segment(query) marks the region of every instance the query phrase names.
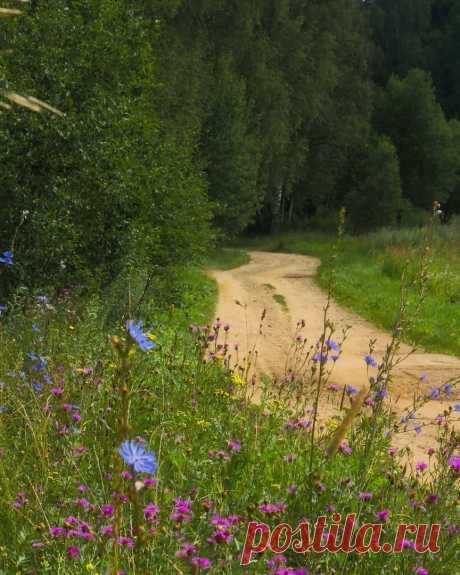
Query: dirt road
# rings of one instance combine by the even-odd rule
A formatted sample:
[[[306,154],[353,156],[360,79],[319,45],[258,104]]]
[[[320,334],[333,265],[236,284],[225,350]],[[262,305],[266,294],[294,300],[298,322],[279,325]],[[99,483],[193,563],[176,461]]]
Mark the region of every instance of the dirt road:
[[[255,343],[258,350],[258,373],[278,378],[284,374],[287,352],[293,338],[298,320],[304,319],[307,325],[303,332],[311,342],[315,342],[323,331],[323,310],[327,300],[326,294],[318,288],[313,279],[321,262],[316,258],[298,255],[263,252],[250,252],[250,264],[227,271],[213,271],[212,275],[218,283],[219,295],[216,317],[230,324],[230,340],[239,344],[241,358]],[[390,340],[390,335],[354,314],[338,306],[333,302],[330,309],[330,317],[340,331],[342,327],[351,326],[341,357],[336,364],[330,383],[347,384],[360,387],[367,383],[366,366],[364,360],[371,339],[377,340],[374,355],[378,361]],[[419,386],[428,393],[431,386],[439,386],[451,378],[460,376],[460,359],[445,355],[417,351],[396,368],[391,394],[397,408],[401,409],[407,406]],[[422,456],[436,435],[435,427],[426,427],[420,435],[412,432],[398,436],[396,443],[405,444],[409,441],[417,456]],[[438,399],[428,402],[420,412],[419,422],[430,422],[448,406],[460,402],[460,391],[455,391],[448,399],[443,395]],[[259,335],[260,315],[265,308],[266,312],[263,334]],[[406,354],[412,348],[403,345],[400,352]],[[427,381],[420,381],[421,374],[426,374]]]

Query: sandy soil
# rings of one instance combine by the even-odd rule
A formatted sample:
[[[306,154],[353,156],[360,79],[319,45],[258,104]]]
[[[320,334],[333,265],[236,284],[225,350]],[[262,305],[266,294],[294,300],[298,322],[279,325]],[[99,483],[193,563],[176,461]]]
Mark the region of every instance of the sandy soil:
[[[327,301],[327,295],[318,288],[313,279],[321,262],[316,258],[298,255],[263,252],[250,252],[250,264],[230,270],[210,272],[219,285],[219,297],[216,316],[231,326],[229,337],[231,342],[238,342],[242,358],[254,344],[258,349],[257,373],[279,378],[284,374],[287,354],[295,333],[297,322],[302,319],[307,323],[303,333],[314,344],[323,330],[323,311]],[[389,333],[376,327],[355,314],[344,309],[332,302],[329,315],[339,333],[343,327],[351,326],[341,355],[335,366],[330,383],[349,384],[359,388],[367,383],[368,376],[364,360],[371,340],[376,340],[374,357],[379,360],[391,338]],[[427,392],[431,386],[439,386],[452,378],[460,377],[460,358],[417,350],[395,369],[390,399],[397,410],[401,410],[411,403],[414,394],[420,387]],[[424,428],[422,433],[417,434],[413,431],[396,436],[394,443],[399,446],[411,445],[415,458],[422,458],[436,437],[436,430],[434,426]],[[450,405],[460,402],[460,391],[455,391],[451,397],[429,401],[420,411],[419,422],[429,422]],[[263,333],[259,334],[260,316],[266,310]],[[274,294],[283,295],[285,305],[274,300]],[[400,351],[405,354],[412,350],[409,346],[403,345]],[[428,375],[428,381],[424,383],[419,380],[422,374]]]

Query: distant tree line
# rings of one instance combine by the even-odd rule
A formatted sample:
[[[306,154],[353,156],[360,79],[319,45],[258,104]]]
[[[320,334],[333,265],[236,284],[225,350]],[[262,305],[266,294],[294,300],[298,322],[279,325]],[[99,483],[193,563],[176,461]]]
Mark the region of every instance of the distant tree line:
[[[0,237],[3,247],[13,237],[24,210],[28,213],[15,242],[18,253],[15,282],[41,283],[52,275],[53,283],[107,281],[128,265],[150,265],[162,270],[196,259],[215,238],[236,236],[245,230],[274,231],[286,226],[307,225],[312,217],[327,219],[345,204],[353,230],[364,231],[380,226],[415,223],[436,199],[451,213],[460,212],[460,21],[460,3],[453,0],[96,0],[37,0],[23,10],[29,13],[7,26],[2,39],[1,88],[42,98],[66,113],[65,118],[35,115],[23,110],[0,114]]]

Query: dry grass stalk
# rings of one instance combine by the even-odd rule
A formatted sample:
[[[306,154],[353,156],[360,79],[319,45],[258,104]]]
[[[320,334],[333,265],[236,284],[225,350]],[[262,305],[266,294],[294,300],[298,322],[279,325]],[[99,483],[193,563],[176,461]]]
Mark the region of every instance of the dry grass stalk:
[[[21,10],[9,8],[0,7],[0,18],[9,18],[19,16],[24,14]]]
[[[347,432],[353,423],[358,414],[360,413],[368,392],[366,388],[362,388],[358,395],[356,397],[341,424],[336,431],[330,445],[327,450],[327,454],[330,458],[336,453],[342,441],[345,437]]]

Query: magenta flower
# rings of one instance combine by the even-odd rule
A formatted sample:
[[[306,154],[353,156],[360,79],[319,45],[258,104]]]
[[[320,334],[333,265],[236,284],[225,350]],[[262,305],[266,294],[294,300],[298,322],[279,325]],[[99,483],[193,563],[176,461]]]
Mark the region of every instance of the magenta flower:
[[[241,445],[240,441],[236,440],[229,440],[227,444],[228,448],[233,452],[239,452],[241,449]]]
[[[377,512],[375,515],[377,519],[383,522],[385,522],[388,520],[389,516],[389,511],[387,510],[384,510]]]
[[[169,516],[171,520],[183,523],[189,522],[192,520],[193,516],[191,509],[191,501],[183,499],[179,497],[175,499],[175,505],[173,513]]]
[[[128,547],[129,548],[134,548],[135,544],[134,540],[129,537],[124,536],[120,536],[119,538],[118,536],[117,542],[119,545]]]
[[[371,500],[373,497],[373,493],[369,492],[360,492],[359,494],[359,498],[363,501],[367,502]]]
[[[191,564],[205,570],[210,568],[212,564],[210,560],[206,558],[200,557],[193,557],[190,561]]]
[[[78,547],[74,546],[68,546],[66,550],[68,556],[73,559],[79,559],[80,557],[80,550]]]
[[[417,567],[414,569],[414,573],[417,575],[429,575],[429,571],[423,567]]]
[[[439,498],[439,496],[435,494],[429,494],[431,495],[427,496],[426,501],[429,504],[435,504],[438,502]]]
[[[421,472],[425,471],[428,467],[428,465],[427,463],[422,461],[423,462],[418,462],[416,465],[416,470],[417,472]]]
[[[340,451],[345,455],[351,455],[353,451],[351,447],[349,446],[347,441],[345,440],[344,440],[340,443],[339,447]]]
[[[283,502],[279,502],[281,503],[264,503],[259,505],[259,510],[269,516],[274,515],[280,512],[285,510],[287,508],[287,504]]]
[[[114,514],[115,510],[114,506],[109,504],[107,505],[102,505],[101,507],[101,511],[104,516],[111,516]]]
[[[456,471],[459,472],[460,470],[460,457],[456,456],[452,456],[449,460],[448,462],[451,468]]]
[[[143,511],[145,518],[151,521],[155,520],[160,510],[160,508],[156,505],[151,502],[149,502],[149,504],[145,507]]]
[[[65,536],[66,534],[66,529],[65,529],[61,527],[50,527],[49,530],[49,534],[53,537]]]
[[[181,545],[180,551],[179,549],[175,554],[176,557],[181,558],[187,558],[192,556],[196,554],[197,552],[197,547],[191,543],[185,542]]]

